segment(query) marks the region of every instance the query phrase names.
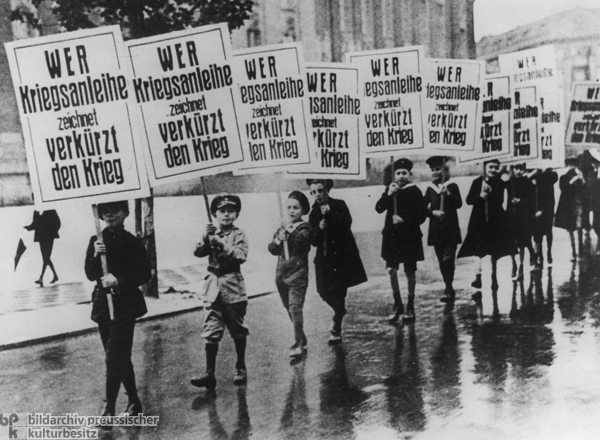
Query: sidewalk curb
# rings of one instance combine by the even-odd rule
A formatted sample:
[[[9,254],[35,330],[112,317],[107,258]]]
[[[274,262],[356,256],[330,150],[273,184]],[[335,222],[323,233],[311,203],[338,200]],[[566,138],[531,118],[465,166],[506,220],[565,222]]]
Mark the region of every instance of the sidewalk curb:
[[[94,323],[88,328],[61,333],[53,335],[35,338],[17,342],[0,345],[0,352],[37,345],[63,339],[77,337],[97,332],[99,327]],[[137,319],[136,322],[139,323],[172,317],[183,314],[200,310],[204,308],[202,305],[186,308],[142,317]],[[275,293],[275,291],[268,291],[247,297],[249,300],[269,295]]]

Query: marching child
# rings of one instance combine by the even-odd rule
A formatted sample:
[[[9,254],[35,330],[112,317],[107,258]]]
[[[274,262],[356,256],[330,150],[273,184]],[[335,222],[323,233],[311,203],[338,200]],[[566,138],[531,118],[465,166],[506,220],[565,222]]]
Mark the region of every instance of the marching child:
[[[579,245],[579,256],[581,256],[583,242],[582,231],[584,224],[583,218],[584,178],[579,168],[580,167],[581,157],[565,158],[565,163],[568,168],[567,172],[559,178],[559,185],[561,192],[555,218],[555,226],[566,230],[569,232],[572,250],[572,261],[576,260],[578,253],[574,233],[577,232],[577,241]]]
[[[388,274],[389,272],[394,302],[393,313],[387,317],[390,322],[396,322],[402,314],[404,320],[415,320],[414,304],[416,280],[417,261],[423,261],[424,258],[420,225],[426,220],[426,210],[422,192],[415,184],[410,182],[412,174],[413,162],[406,158],[395,160],[393,167],[392,181],[386,188],[376,205],[376,212],[381,213],[386,212],[385,224],[382,234],[382,249],[381,256],[385,261]],[[404,270],[408,283],[408,303],[405,311],[402,301],[397,275],[400,263],[404,263]]]
[[[114,416],[117,397],[122,383],[128,398],[128,404],[123,414],[129,416],[135,416],[142,413],[142,406],[138,395],[133,365],[131,360],[134,330],[136,319],[147,313],[144,297],[138,287],[151,279],[151,263],[145,248],[141,241],[124,229],[124,221],[129,214],[128,201],[120,201],[98,204],[98,216],[106,223],[106,227],[102,232],[102,240],[98,241],[96,236],[91,237],[86,253],[85,272],[88,279],[97,283],[93,293],[92,320],[98,324],[101,340],[105,351],[106,371],[106,394],[105,405],[102,416]],[[114,306],[114,315],[111,319],[107,294],[111,294]],[[108,273],[104,275],[101,262],[101,254],[106,254],[107,269]]]
[[[543,171],[537,169],[532,180],[535,187],[536,202],[535,205],[535,217],[533,233],[534,246],[537,267],[541,269],[543,265],[543,254],[542,245],[544,236],[546,237],[547,249],[547,262],[549,266],[553,263],[552,256],[553,229],[555,202],[554,186],[558,179],[557,173],[550,168]]]
[[[278,257],[276,272],[276,284],[283,304],[290,317],[293,325],[295,342],[290,349],[290,357],[295,358],[301,357],[307,344],[303,328],[303,307],[308,284],[308,256],[311,247],[312,229],[309,223],[305,222],[302,217],[309,213],[310,207],[307,197],[301,191],[292,191],[287,198],[286,209],[289,222],[287,226],[279,228],[275,233],[273,240],[268,246],[269,252]],[[286,241],[290,258],[286,259],[284,248]]]
[[[244,279],[240,271],[240,266],[247,260],[248,246],[245,232],[233,225],[241,210],[241,200],[237,195],[223,194],[215,197],[210,205],[211,213],[216,219],[218,229],[211,223],[207,224],[205,232],[199,240],[194,255],[200,258],[208,256],[208,270],[202,294],[205,305],[205,321],[202,336],[205,340],[206,362],[206,371],[204,375],[191,379],[191,385],[198,387],[203,387],[211,390],[215,388],[217,383],[215,371],[218,349],[226,326],[234,342],[237,358],[233,382],[237,385],[247,383],[247,373],[245,361],[246,339],[249,332],[244,322],[248,303]]]
[[[346,305],[347,289],[367,281],[367,277],[354,236],[351,229],[352,217],[346,204],[343,200],[331,197],[329,193],[334,184],[332,179],[307,179],[311,196],[315,199],[309,214],[309,222],[313,230],[312,245],[316,247],[316,254],[314,259],[317,291],[321,297],[332,309],[334,313],[328,344],[334,345],[342,342],[342,325],[343,319],[347,312]]]
[[[473,181],[466,199],[467,204],[473,206],[468,226],[467,234],[458,254],[458,258],[474,256],[478,258],[476,265],[476,277],[471,286],[480,290],[482,286],[481,265],[481,259],[490,254],[492,262],[492,290],[497,289],[497,260],[503,256],[512,255],[514,248],[513,240],[511,238],[508,220],[503,206],[506,186],[499,176],[500,162],[495,158],[484,163],[484,174]]]
[[[455,296],[453,285],[457,245],[462,242],[457,212],[462,206],[462,200],[459,188],[457,184],[448,180],[449,172],[446,160],[443,156],[433,156],[426,160],[432,172],[432,182],[428,184],[425,195],[425,204],[427,208],[427,214],[430,219],[427,245],[434,247],[445,286],[444,294],[439,300],[443,302],[453,301]]]
[[[512,263],[512,277],[522,281],[524,267],[525,249],[529,251],[531,269],[534,269],[535,259],[532,244],[532,239],[535,216],[535,186],[525,174],[526,167],[524,162],[512,166],[512,175],[510,178],[508,186],[508,199],[509,203],[508,214],[511,226],[511,232],[515,246],[515,251],[518,250],[520,261],[517,274],[517,267],[515,255],[511,255]]]

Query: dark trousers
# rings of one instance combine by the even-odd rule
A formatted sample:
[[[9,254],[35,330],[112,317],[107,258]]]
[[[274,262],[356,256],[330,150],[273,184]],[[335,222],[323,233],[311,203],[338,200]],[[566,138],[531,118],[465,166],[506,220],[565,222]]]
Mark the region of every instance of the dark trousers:
[[[132,361],[131,362],[133,340],[135,324],[135,319],[131,320],[124,320],[112,321],[108,323],[99,324],[99,329],[100,335],[105,352],[106,374],[106,378],[117,379],[122,381],[124,388],[130,399],[137,398],[137,390],[135,382],[135,376]]]
[[[336,290],[333,291],[319,292],[319,294],[324,301],[333,309],[334,313],[333,322],[334,320],[334,330],[340,332],[341,328],[342,319],[346,313],[345,303],[347,292],[347,288]]]

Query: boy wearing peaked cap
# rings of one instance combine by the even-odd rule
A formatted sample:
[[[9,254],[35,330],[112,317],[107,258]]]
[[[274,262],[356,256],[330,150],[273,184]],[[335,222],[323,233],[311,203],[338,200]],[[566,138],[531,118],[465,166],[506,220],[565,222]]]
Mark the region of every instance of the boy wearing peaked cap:
[[[249,332],[244,321],[247,308],[247,297],[244,279],[239,268],[246,261],[248,253],[248,245],[245,233],[233,224],[241,210],[241,200],[237,195],[223,194],[215,197],[210,205],[211,213],[216,219],[217,227],[210,223],[206,225],[205,232],[198,241],[194,255],[199,258],[208,257],[208,270],[202,294],[205,305],[205,321],[202,336],[205,340],[206,362],[206,373],[202,376],[190,379],[193,386],[214,389],[217,382],[215,374],[216,359],[220,342],[226,326],[234,342],[237,356],[236,369],[233,382],[237,385],[245,383],[247,379],[245,360],[246,339]]]
[[[449,180],[449,174],[446,159],[442,156],[433,156],[426,160],[427,165],[431,168],[432,180],[428,185],[424,197],[429,219],[429,226],[427,244],[434,247],[445,286],[444,294],[439,300],[443,302],[453,301],[455,296],[453,285],[457,246],[462,242],[457,212],[462,206],[462,200],[459,188],[457,184]]]
[[[394,162],[392,173],[392,181],[385,189],[375,208],[378,213],[386,212],[385,225],[383,231],[381,256],[385,260],[390,279],[394,301],[393,312],[387,319],[391,322],[396,322],[402,314],[404,320],[411,320],[415,318],[414,303],[416,280],[417,261],[423,261],[424,257],[420,225],[425,221],[426,215],[425,205],[422,193],[418,187],[410,181],[413,164],[409,159],[403,158]],[[401,298],[397,275],[400,263],[404,263],[404,269],[408,283],[408,303],[405,311]]]

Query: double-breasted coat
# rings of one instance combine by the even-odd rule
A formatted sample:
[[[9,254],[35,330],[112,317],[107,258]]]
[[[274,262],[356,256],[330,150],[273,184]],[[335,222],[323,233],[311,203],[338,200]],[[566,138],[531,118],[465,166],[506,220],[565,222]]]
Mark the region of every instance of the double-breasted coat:
[[[559,186],[561,191],[555,217],[555,226],[569,231],[573,231],[583,226],[582,221],[584,187],[584,183],[580,178],[570,183],[577,173],[575,169],[571,169],[559,178]]]
[[[327,202],[330,210],[324,217],[321,212],[320,206],[316,201],[312,206],[309,216],[309,222],[313,229],[312,245],[316,247],[316,255],[314,261],[317,286],[317,291],[321,293],[340,291],[367,281],[367,277],[356,242],[351,230],[352,218],[345,201],[328,197]],[[320,229],[319,224],[324,218],[327,224],[326,231]]]

